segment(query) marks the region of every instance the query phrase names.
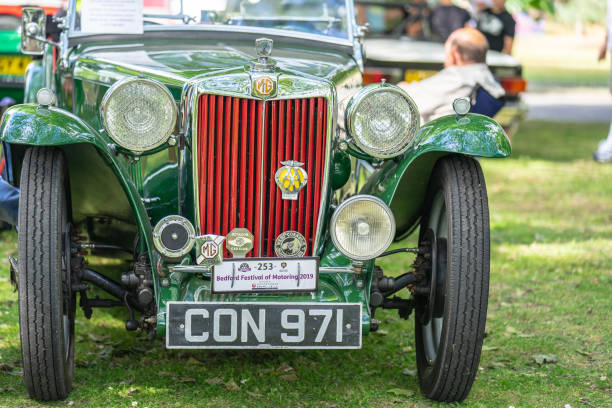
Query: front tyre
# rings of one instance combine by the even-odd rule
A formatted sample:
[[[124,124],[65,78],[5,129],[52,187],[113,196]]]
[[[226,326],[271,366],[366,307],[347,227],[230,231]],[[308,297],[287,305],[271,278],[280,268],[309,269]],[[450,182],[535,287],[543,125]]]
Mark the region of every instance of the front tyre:
[[[75,299],[70,287],[70,248],[65,161],[60,149],[33,147],[26,151],[22,166],[18,229],[18,277],[20,332],[25,385],[31,397],[40,400],[56,400],[65,398],[71,390],[74,365],[74,333]]]
[[[431,178],[420,228],[420,245],[430,249],[431,263],[424,271],[430,284],[427,291],[416,297],[415,332],[417,364],[420,387],[427,397],[434,400],[450,402],[463,400],[469,393],[478,369],[485,327],[488,298],[489,270],[489,220],[487,196],[484,178],[478,161],[464,156],[446,156],[437,163]]]

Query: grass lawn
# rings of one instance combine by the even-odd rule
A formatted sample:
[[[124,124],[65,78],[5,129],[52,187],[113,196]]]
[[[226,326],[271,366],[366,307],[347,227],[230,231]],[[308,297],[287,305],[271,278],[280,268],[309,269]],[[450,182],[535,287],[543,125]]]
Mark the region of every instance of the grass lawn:
[[[519,35],[516,39],[513,55],[523,64],[524,74],[528,81],[528,90],[541,90],[553,87],[600,87],[607,88],[610,76],[610,56],[604,61],[597,61],[600,46],[605,33],[596,32],[581,37],[574,34],[540,35]]]
[[[588,407],[612,407],[612,295],[612,165],[595,164],[590,158],[597,142],[607,131],[607,126],[533,122],[525,123],[514,139],[514,155],[510,160],[482,160],[489,190],[492,234],[490,303],[484,349],[476,382],[463,407]],[[415,375],[415,357],[412,320],[403,322],[394,312],[376,314],[383,322],[379,331],[364,338],[364,348],[356,351],[166,351],[160,338],[150,345],[141,334],[126,333],[121,314],[96,309],[91,322],[78,315],[75,388],[67,401],[46,405],[29,400],[21,376],[17,307],[17,297],[9,285],[7,255],[16,253],[16,237],[12,232],[0,235],[0,407],[78,406],[83,407],[184,407],[188,406],[235,407],[412,407],[447,406],[430,402],[420,393]],[[386,273],[400,273],[412,260],[403,255],[380,262]]]

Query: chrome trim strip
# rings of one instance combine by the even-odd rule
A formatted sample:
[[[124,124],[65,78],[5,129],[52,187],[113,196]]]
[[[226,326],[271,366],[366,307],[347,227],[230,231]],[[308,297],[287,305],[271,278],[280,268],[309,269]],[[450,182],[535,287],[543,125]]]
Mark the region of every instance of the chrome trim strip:
[[[201,274],[204,276],[212,276],[211,268],[207,268],[202,266],[196,265],[183,265],[179,264],[177,265],[170,265],[168,268],[171,273],[175,272],[186,273],[190,273]],[[360,274],[355,269],[348,267],[319,267],[319,273],[322,274],[342,273],[355,274]]]
[[[325,161],[321,193],[319,212],[317,223],[317,230],[313,244],[313,249],[318,252],[320,239],[323,232],[323,223],[325,212],[325,210],[329,205],[328,193],[329,189],[329,175],[331,163],[332,143],[332,137],[336,128],[336,104],[336,91],[335,87],[331,86],[332,93],[326,98],[328,103],[327,114],[327,133],[326,142]]]
[[[201,235],[204,233],[201,229],[200,215],[199,192],[198,155],[199,135],[197,130],[199,113],[198,106],[200,96],[200,92],[192,92],[188,95],[191,97],[191,101],[187,101],[183,106],[187,107],[191,106],[190,112],[191,118],[191,129],[188,133],[185,129],[186,141],[188,143],[187,133],[191,135],[191,141],[190,145],[192,150],[192,180],[194,195],[194,215],[196,235]],[[187,119],[184,123],[188,123]]]
[[[260,164],[261,168],[259,184],[260,184],[259,211],[259,229],[258,246],[259,252],[257,256],[262,257],[262,239],[263,233],[262,229],[263,225],[263,204],[265,171],[264,170],[264,144],[263,139],[266,135],[265,133],[267,121],[266,114],[267,103],[264,99],[262,102],[261,129],[261,133],[262,137],[260,154],[261,156]]]
[[[211,269],[212,268],[198,265],[183,265],[179,264],[177,265],[172,265],[168,267],[168,268],[171,273],[175,272],[186,273],[190,273],[201,274],[205,276],[211,276]]]
[[[358,274],[360,273],[355,270],[355,269],[347,267],[320,267],[319,270],[319,274],[343,273]]]

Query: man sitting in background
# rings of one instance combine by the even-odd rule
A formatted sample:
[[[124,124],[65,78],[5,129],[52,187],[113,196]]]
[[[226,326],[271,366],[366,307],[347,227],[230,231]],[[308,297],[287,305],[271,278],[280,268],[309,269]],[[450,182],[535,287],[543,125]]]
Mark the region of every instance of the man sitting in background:
[[[407,92],[414,100],[419,108],[421,115],[421,123],[425,123],[436,118],[454,113],[452,104],[455,99],[461,97],[472,97],[478,89],[483,89],[495,100],[505,95],[505,91],[496,80],[486,64],[488,45],[486,38],[477,30],[473,28],[462,28],[452,33],[445,44],[445,68],[435,75],[422,81],[413,83],[401,82],[397,85]]]

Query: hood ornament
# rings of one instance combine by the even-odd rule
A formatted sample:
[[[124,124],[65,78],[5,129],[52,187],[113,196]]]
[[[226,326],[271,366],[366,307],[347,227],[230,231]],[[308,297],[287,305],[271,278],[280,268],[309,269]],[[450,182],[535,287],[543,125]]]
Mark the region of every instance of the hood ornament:
[[[257,60],[251,62],[251,72],[266,72],[273,73],[275,69],[276,63],[273,59],[270,58],[272,52],[273,46],[273,40],[266,38],[260,38],[255,40],[255,44]]]
[[[273,46],[273,40],[265,38],[260,38],[256,40],[256,51],[258,59],[260,63],[267,63],[267,59],[271,54]]]
[[[251,85],[252,95],[263,99],[267,99],[276,96],[277,90],[277,76],[275,73],[276,62],[270,58],[273,46],[273,40],[265,38],[260,38],[256,40],[256,50],[257,60],[251,61],[250,67]]]

